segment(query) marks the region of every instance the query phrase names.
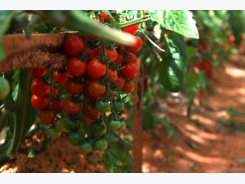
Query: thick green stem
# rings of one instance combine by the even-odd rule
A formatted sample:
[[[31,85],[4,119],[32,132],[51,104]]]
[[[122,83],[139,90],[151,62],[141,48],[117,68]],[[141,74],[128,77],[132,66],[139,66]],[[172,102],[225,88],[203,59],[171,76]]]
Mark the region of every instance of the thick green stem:
[[[137,19],[132,20],[127,22],[119,23],[120,27],[123,28],[129,27],[133,25],[137,24],[151,20],[150,16],[148,15],[146,15],[142,17]]]
[[[19,87],[18,94],[16,102],[17,108],[15,112],[15,117],[14,128],[13,137],[10,146],[9,146],[6,154],[7,156],[10,160],[16,157],[18,153],[18,149],[21,141],[24,124],[24,120],[26,107],[28,98],[28,94],[29,90],[30,79],[31,69],[21,69],[20,74],[19,83]]]

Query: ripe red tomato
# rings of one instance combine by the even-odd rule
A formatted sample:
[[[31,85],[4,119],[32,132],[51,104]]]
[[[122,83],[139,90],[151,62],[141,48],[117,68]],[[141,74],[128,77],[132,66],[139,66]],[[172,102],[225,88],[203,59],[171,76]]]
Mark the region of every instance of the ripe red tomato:
[[[107,20],[106,21],[110,22],[111,21],[109,16],[103,11],[102,11],[100,15],[101,16],[101,20],[103,21]]]
[[[68,91],[66,92],[72,95],[76,95],[80,93],[81,93],[84,88],[84,85],[80,83],[77,83],[70,78],[70,79],[67,80],[64,86],[66,91]]]
[[[39,119],[41,122],[42,123],[46,125],[53,125],[55,120],[55,116],[56,116],[54,111],[48,110],[42,110],[39,114]]]
[[[64,40],[63,46],[63,50],[66,55],[70,57],[76,57],[78,53],[80,53],[84,51],[84,43],[83,39],[78,36],[73,35],[71,36],[70,36]]]
[[[118,76],[117,71],[111,70],[113,69],[108,68],[108,76],[112,81],[116,81]]]
[[[53,77],[57,84],[61,86],[64,86],[66,81],[68,78],[67,74],[65,72],[64,74],[58,71],[54,71],[53,73]]]
[[[97,79],[103,76],[106,72],[106,65],[101,63],[98,58],[95,58],[91,59],[88,63],[87,67],[87,71],[89,75],[90,76],[95,79]]]
[[[122,90],[124,93],[129,94],[133,92],[135,87],[135,85],[133,81],[126,81],[124,86]]]
[[[87,45],[86,48],[87,56],[91,58],[97,57],[98,55],[98,49],[96,48],[94,49]]]
[[[229,37],[229,42],[234,42],[235,41],[235,37],[232,35],[230,36]]]
[[[116,81],[115,81],[118,87],[118,90],[122,89],[125,83],[125,79],[123,77],[119,76]]]
[[[36,79],[32,82],[31,89],[32,93],[38,96],[43,96],[49,93],[50,92],[50,88],[49,85],[40,79]]]
[[[41,79],[46,75],[47,69],[48,68],[33,68],[32,71],[31,75],[33,79],[34,78],[37,79]]]
[[[94,97],[98,97],[104,94],[106,90],[106,89],[105,85],[103,85],[97,80],[93,80],[88,82],[88,87],[87,89],[90,96]]]
[[[115,61],[117,58],[117,51],[114,49],[105,48],[106,53],[106,57],[112,61]],[[103,55],[103,49],[104,48],[100,47],[98,52],[100,57],[101,56]]]
[[[67,63],[67,70],[69,73],[70,74],[73,76],[77,77],[81,76],[86,72],[87,68],[87,63],[83,61],[79,60],[79,58],[78,57],[74,57],[70,59],[69,60]]]
[[[136,65],[137,64],[132,63],[128,63],[128,64],[123,65],[124,67],[121,71],[122,76],[125,78],[129,78],[129,79],[133,78],[137,75],[138,69]]]
[[[125,32],[132,34],[135,34],[136,33],[138,28],[138,24],[133,25],[128,27],[123,28],[122,31]]]
[[[141,38],[139,36],[135,36],[136,38],[136,44],[132,46],[125,46],[125,49],[129,51],[130,52],[134,53],[138,52],[141,48],[143,43]]]
[[[136,65],[137,61],[137,58],[135,54],[134,53],[130,53],[126,56],[126,60],[130,63],[135,63]]]
[[[37,96],[33,94],[31,98],[31,103],[33,107],[34,108],[38,110],[43,110],[47,108],[48,108],[49,103],[50,99],[51,98],[41,96]]]
[[[82,106],[81,102],[74,102],[71,96],[68,97],[64,100],[62,105],[63,107],[63,111],[70,115],[74,115],[77,114],[82,107]]]
[[[117,58],[113,61],[115,64],[119,64],[123,62],[123,56],[119,53],[117,53]]]
[[[167,35],[171,33],[171,30],[166,29],[168,30],[165,31],[165,35],[166,33]]]

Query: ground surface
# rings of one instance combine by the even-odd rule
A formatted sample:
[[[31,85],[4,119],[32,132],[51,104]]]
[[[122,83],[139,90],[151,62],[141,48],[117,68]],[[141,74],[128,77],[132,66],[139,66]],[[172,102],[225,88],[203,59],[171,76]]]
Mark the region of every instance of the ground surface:
[[[143,139],[143,160],[142,171],[146,173],[151,172],[163,172],[167,173],[180,172],[188,173],[195,172],[215,173],[220,172],[224,173],[231,172],[245,172],[245,116],[241,115],[237,117],[232,118],[226,109],[230,108],[235,109],[235,112],[240,111],[245,111],[245,56],[239,55],[233,55],[230,62],[225,62],[225,67],[216,70],[215,79],[211,84],[211,88],[214,92],[213,96],[204,91],[199,92],[192,109],[191,121],[187,119],[185,107],[176,103],[171,97],[167,102],[167,119],[169,123],[175,127],[178,138],[174,139],[169,136],[163,127],[159,126],[155,131],[159,136],[154,135],[149,132],[144,132]],[[7,164],[0,169],[1,173],[10,172],[27,173],[37,172],[58,173],[56,172],[97,173],[106,172],[102,160],[101,153],[97,152],[87,155],[83,155],[78,148],[71,147],[66,140],[67,135],[63,134],[59,139],[50,141],[47,146],[47,150],[31,159],[27,159],[27,153],[20,153],[15,164]]]

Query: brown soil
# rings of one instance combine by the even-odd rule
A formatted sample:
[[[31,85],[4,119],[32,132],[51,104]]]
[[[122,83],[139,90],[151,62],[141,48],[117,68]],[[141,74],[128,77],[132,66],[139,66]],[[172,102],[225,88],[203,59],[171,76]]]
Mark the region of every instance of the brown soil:
[[[162,126],[157,127],[155,135],[149,132],[143,132],[143,158],[142,171],[145,173],[154,173],[159,172],[172,173],[176,172],[193,173],[199,172],[210,173],[215,173],[219,172],[224,173],[230,172],[235,173],[245,172],[245,116],[241,116],[233,118],[223,109],[231,108],[245,112],[245,87],[244,83],[245,75],[245,57],[242,55],[233,55],[230,62],[225,62],[225,67],[217,69],[215,75],[215,80],[211,82],[210,86],[214,91],[213,95],[208,94],[207,90],[198,92],[192,110],[191,122],[186,116],[186,107],[177,102],[175,98],[168,98],[166,112],[164,109],[168,122],[175,128],[178,139],[174,139],[170,137]],[[58,139],[52,140],[48,143],[46,151],[38,154],[34,158],[28,159],[26,153],[19,153],[18,158],[15,164],[7,164],[0,168],[0,172],[6,172],[31,173],[35,172],[56,173],[72,172],[79,173],[101,173],[106,172],[102,160],[102,154],[97,152],[85,155],[80,152],[79,148],[70,146],[66,139],[68,135],[64,134]],[[185,100],[183,96],[181,100]]]

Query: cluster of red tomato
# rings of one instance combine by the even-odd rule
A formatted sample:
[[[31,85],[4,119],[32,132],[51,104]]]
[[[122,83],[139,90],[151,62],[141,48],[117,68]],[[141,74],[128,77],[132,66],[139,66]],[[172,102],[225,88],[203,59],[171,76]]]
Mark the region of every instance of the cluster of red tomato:
[[[31,87],[33,95],[31,101],[34,108],[40,111],[39,116],[40,122],[48,126],[47,134],[52,138],[58,138],[63,130],[70,132],[68,138],[69,143],[73,146],[80,146],[81,150],[85,153],[96,150],[103,151],[107,148],[108,141],[106,139],[106,135],[113,131],[122,131],[126,126],[123,120],[122,114],[124,107],[125,98],[122,94],[129,94],[133,92],[134,88],[133,78],[137,75],[138,70],[137,65],[137,58],[134,53],[139,51],[142,46],[142,42],[141,38],[135,35],[137,43],[133,46],[127,46],[111,44],[92,35],[85,35],[82,37],[75,35],[65,38],[63,45],[63,51],[69,58],[66,66],[58,70],[47,72],[47,68],[34,68],[32,72],[33,82]],[[131,34],[135,34],[139,25],[133,25],[122,30]],[[110,21],[108,16],[102,12],[101,17],[102,20]]]
[[[191,71],[193,72],[191,73],[196,73],[202,70],[206,76],[209,80],[213,80],[214,78],[214,73],[213,62],[207,60],[207,59],[204,53],[208,51],[209,52],[210,52],[210,48],[208,42],[207,43],[208,38],[201,34],[199,38],[198,47],[198,53],[200,54],[201,58],[202,61],[200,61],[196,63],[195,64]]]

